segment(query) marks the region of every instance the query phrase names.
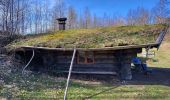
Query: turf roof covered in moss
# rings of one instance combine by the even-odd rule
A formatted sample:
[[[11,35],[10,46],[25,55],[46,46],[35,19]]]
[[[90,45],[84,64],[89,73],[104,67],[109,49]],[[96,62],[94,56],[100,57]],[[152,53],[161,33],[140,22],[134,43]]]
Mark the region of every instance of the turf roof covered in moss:
[[[147,44],[151,43],[155,43],[156,40],[160,32],[164,31],[164,30],[166,27],[166,25],[162,25],[158,24],[160,25],[153,25],[133,26],[122,26],[110,27],[106,27],[87,29],[73,29],[62,31],[58,31],[51,33],[44,34],[38,35],[26,36],[26,38],[19,41],[16,41],[9,45],[8,46],[8,47],[13,48],[24,46],[44,47],[55,48],[75,48],[73,47],[80,48],[101,48],[119,46],[134,45]]]

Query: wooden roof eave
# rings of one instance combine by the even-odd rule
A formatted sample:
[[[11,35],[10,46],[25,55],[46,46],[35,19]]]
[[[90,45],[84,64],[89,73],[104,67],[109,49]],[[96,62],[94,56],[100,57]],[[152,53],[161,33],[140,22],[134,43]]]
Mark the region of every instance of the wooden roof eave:
[[[76,48],[78,52],[79,51],[105,51],[120,50],[135,49],[150,48],[156,48],[160,45],[157,43],[152,43],[150,44],[136,45],[121,46],[110,47],[102,48]],[[57,51],[72,51],[75,49],[73,48],[55,48],[41,47],[27,46],[20,46],[22,47],[17,47],[19,48],[15,49],[15,51],[26,50],[42,50]]]

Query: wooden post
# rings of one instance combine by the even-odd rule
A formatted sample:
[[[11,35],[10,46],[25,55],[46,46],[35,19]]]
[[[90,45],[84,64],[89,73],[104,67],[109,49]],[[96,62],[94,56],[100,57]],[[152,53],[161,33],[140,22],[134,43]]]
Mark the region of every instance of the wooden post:
[[[119,71],[118,69],[120,77],[122,80],[131,80],[132,79],[131,66],[131,58],[130,54],[127,53],[122,51],[119,51],[116,56],[117,56],[118,61],[119,65]]]
[[[131,67],[131,63],[123,63],[121,67],[120,74],[121,72],[120,76],[121,74],[121,79],[124,80],[131,80],[132,78]]]
[[[73,65],[75,56],[76,54],[76,49],[74,49],[73,55],[70,67],[69,71],[68,80],[67,78],[66,88],[64,94],[64,100],[66,100],[67,96],[67,92],[68,88],[71,75]]]

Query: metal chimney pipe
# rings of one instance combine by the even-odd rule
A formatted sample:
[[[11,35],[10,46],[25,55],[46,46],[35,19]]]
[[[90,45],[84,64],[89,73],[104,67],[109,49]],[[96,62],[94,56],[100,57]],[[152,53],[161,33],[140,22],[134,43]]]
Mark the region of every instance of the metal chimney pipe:
[[[59,30],[65,30],[66,28],[65,29],[66,23],[67,18],[59,18],[57,19],[59,26]]]

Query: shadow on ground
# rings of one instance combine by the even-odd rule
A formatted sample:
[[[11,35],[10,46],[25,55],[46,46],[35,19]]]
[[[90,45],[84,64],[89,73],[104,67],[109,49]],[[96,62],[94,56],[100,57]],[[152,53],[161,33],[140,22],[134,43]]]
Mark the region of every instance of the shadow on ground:
[[[152,73],[148,74],[149,75],[145,75],[141,73],[139,73],[133,72],[133,79],[130,81],[128,81],[128,84],[135,85],[161,85],[170,86],[170,68],[161,68],[160,68],[153,67],[149,69],[152,69]]]

